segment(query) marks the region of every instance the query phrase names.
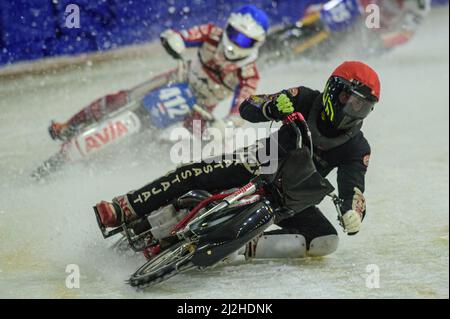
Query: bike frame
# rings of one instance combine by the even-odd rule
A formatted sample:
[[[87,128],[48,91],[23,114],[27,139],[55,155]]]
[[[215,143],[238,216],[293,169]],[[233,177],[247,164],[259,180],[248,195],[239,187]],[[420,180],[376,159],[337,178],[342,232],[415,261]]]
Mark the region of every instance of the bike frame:
[[[187,240],[197,235],[191,226],[197,225],[208,217],[220,211],[229,207],[244,198],[259,193],[264,192],[264,188],[267,183],[260,177],[258,177],[247,184],[230,194],[218,194],[212,195],[203,200],[194,207],[183,220],[180,221],[174,228],[172,232],[172,236],[176,236],[179,240]],[[104,238],[108,238],[118,233],[124,233],[132,249],[136,251],[141,251],[146,248],[142,244],[137,246],[137,243],[145,238],[151,232],[149,230],[136,236],[131,230],[132,226],[136,221],[129,223],[124,223],[118,227],[111,230],[106,229],[101,222],[97,209],[94,206],[94,210],[98,224]],[[305,119],[301,113],[293,113],[284,120],[284,125],[291,125],[294,129],[298,137],[297,142],[299,148],[302,144],[302,134],[297,125],[300,123],[304,128],[309,139],[310,146],[312,146],[311,134],[307,126]],[[342,222],[342,216],[340,208],[343,203],[336,194],[332,193],[328,195],[332,198],[338,213],[338,219]],[[219,200],[221,201],[211,208],[197,216],[200,211],[210,203]],[[311,157],[313,156],[312,147],[311,148]]]

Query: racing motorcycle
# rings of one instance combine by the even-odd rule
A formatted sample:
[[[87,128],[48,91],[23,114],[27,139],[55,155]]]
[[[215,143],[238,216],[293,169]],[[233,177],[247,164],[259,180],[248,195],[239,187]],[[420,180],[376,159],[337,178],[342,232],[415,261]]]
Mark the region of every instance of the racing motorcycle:
[[[34,180],[39,180],[58,170],[65,164],[89,158],[104,150],[144,131],[151,130],[157,131],[182,122],[188,114],[194,111],[198,113],[207,124],[217,120],[212,114],[197,104],[196,99],[186,79],[188,62],[179,60],[177,69],[168,72],[155,77],[131,90],[132,94],[129,103],[108,115],[100,121],[86,126],[74,132],[70,132],[70,136],[63,141],[58,152],[45,161],[36,169],[32,172],[31,176]]]
[[[327,195],[331,195],[340,215],[340,200],[331,192],[335,189],[312,168],[312,142],[308,127],[301,113],[294,113],[285,120],[284,125],[290,125],[297,135],[297,148],[291,158],[279,164],[277,172],[271,175],[258,176],[249,183],[237,189],[221,191],[215,195],[203,190],[192,190],[178,198],[169,205],[153,212],[148,216],[112,229],[105,228],[101,222],[98,212],[94,206],[97,221],[104,238],[108,238],[117,234],[124,235],[114,246],[125,244],[136,252],[143,252],[149,260],[132,274],[128,282],[132,287],[143,288],[159,283],[180,273],[193,269],[205,269],[214,266],[261,234],[271,225],[294,214],[294,210],[284,196],[280,189],[286,187],[280,180],[290,179],[304,191],[298,193],[300,206],[296,206],[295,212],[317,204]],[[298,165],[299,156],[303,161],[308,160],[311,165]],[[285,171],[286,166],[295,165],[297,174],[292,174],[292,167]],[[314,174],[314,183],[310,181]]]
[[[260,55],[261,59],[267,62],[274,63],[280,60],[290,60],[300,56],[316,59],[320,59],[327,58],[330,53],[334,52],[333,49],[344,41],[344,39],[360,17],[361,15],[361,9],[357,0],[338,0],[334,1],[330,1],[319,8],[310,11],[301,19],[295,23],[288,23],[276,26],[270,31],[264,44],[260,50]]]

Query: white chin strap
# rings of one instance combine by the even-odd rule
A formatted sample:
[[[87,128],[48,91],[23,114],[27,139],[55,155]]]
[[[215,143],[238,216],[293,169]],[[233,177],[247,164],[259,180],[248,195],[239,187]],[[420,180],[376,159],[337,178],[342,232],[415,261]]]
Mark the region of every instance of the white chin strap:
[[[258,56],[258,49],[257,47],[250,49],[242,49],[235,45],[230,43],[228,39],[225,40],[226,36],[224,34],[221,44],[225,58],[230,61],[237,61],[236,65],[242,66],[255,61]]]
[[[224,33],[222,43],[225,57],[229,60],[240,60],[245,58],[251,55],[255,50],[255,48],[247,49],[243,49],[232,43]]]

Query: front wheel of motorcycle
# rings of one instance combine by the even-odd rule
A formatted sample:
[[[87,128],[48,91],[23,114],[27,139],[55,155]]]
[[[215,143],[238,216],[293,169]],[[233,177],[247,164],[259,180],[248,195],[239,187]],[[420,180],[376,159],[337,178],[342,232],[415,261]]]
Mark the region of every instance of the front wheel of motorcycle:
[[[137,270],[130,278],[128,283],[133,287],[142,288],[148,287],[166,280],[176,275],[177,274],[193,268],[193,264],[189,262],[194,254],[195,248],[192,243],[180,242],[168,248],[154,258],[150,260]]]

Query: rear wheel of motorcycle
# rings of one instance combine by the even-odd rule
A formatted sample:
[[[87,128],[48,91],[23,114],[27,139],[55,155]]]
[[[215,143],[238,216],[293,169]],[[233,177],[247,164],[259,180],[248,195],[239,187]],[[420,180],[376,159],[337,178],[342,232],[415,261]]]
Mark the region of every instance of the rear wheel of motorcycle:
[[[192,264],[189,262],[193,255],[192,243],[180,242],[168,248],[154,258],[150,260],[137,270],[129,279],[129,284],[134,287],[142,288],[150,286],[168,279],[179,273],[192,268]]]

